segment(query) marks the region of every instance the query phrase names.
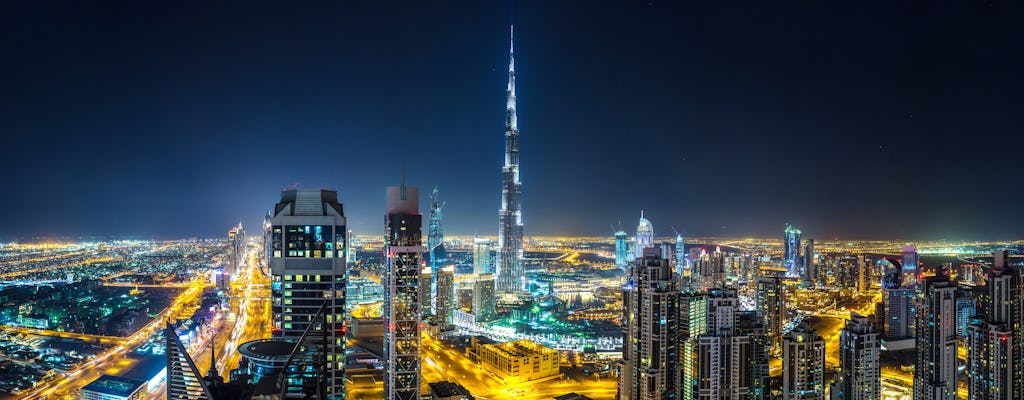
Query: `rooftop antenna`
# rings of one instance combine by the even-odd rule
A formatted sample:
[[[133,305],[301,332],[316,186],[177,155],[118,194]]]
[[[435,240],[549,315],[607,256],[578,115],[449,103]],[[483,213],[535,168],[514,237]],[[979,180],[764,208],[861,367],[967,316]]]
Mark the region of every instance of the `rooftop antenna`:
[[[406,190],[406,183],[405,162],[403,159],[402,163],[402,167],[400,193],[400,197],[403,201],[407,199]]]

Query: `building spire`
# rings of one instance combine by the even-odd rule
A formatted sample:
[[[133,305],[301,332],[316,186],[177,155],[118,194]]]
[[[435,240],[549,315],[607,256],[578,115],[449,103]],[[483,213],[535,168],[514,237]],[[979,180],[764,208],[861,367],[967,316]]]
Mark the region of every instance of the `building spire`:
[[[507,112],[506,129],[517,130],[516,112],[515,111],[516,106],[515,83],[514,60],[514,25],[510,25],[510,59],[509,63],[507,95]]]

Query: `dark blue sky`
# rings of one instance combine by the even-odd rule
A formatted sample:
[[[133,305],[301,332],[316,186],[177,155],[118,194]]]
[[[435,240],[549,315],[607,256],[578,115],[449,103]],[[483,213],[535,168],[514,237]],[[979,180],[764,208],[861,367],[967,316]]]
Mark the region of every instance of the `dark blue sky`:
[[[535,2],[518,2],[514,8],[526,234],[605,234],[618,219],[631,228],[643,207],[660,235],[674,226],[692,235],[778,235],[786,221],[800,225],[808,238],[1019,238],[1024,235],[1021,207],[1022,83],[1022,11],[1007,2],[801,2],[784,7],[771,2]],[[356,233],[382,232],[384,187],[399,182],[401,160],[408,164],[408,181],[426,193],[436,184],[447,201],[446,226],[452,234],[496,234],[499,199],[508,26],[513,9],[505,2],[411,2],[400,7],[390,2],[94,2],[23,1],[0,4],[0,136],[0,176],[3,184],[1,238],[96,235],[168,238],[221,235],[240,219],[252,230],[286,186],[337,188]]]

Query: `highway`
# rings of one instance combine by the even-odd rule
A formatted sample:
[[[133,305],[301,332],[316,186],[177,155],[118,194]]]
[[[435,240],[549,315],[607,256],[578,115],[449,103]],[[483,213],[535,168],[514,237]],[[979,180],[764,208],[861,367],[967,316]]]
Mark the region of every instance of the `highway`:
[[[0,325],[0,331],[3,331],[22,334],[28,334],[51,337],[74,339],[81,340],[85,342],[92,342],[106,344],[122,344],[126,343],[128,339],[123,337],[96,335],[71,332],[57,331],[45,329],[32,328]]]
[[[39,382],[36,386],[21,393],[20,397],[24,399],[33,399],[54,398],[76,394],[81,388],[108,371],[114,373],[131,365],[132,361],[127,355],[148,341],[151,336],[164,327],[165,321],[172,316],[176,316],[195,302],[200,297],[206,282],[201,278],[192,281],[193,285],[178,295],[172,303],[155,319],[144,327],[125,339],[123,343],[104,351],[86,362],[79,364],[65,375]]]

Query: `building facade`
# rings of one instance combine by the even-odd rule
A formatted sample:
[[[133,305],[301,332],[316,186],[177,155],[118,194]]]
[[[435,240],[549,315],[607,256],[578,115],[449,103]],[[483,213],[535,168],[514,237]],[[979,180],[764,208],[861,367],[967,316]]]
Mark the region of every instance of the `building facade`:
[[[312,331],[309,335],[310,342],[321,343],[324,349],[317,352],[315,363],[322,376],[312,379],[324,386],[316,391],[322,392],[326,398],[340,399],[345,397],[345,374],[344,365],[345,343],[344,331],[347,274],[346,219],[336,191],[296,189],[283,191],[273,211],[270,266],[271,278],[273,337],[297,339],[312,325]],[[324,317],[321,322],[315,318],[322,308]]]
[[[832,390],[832,399],[837,400],[881,400],[880,353],[880,335],[867,318],[851,311],[850,319],[846,321],[844,328],[840,332],[839,354],[840,366],[837,378]]]
[[[786,335],[783,340],[783,373],[782,377],[783,385],[783,400],[824,400],[824,393],[825,341],[815,330],[805,326],[799,326]]]
[[[981,288],[978,298],[979,307],[976,318],[968,325],[966,339],[968,351],[968,386],[970,398],[980,400],[998,400],[1019,399],[1024,397],[1024,366],[1022,362],[1024,342],[1022,335],[1024,289],[1021,268],[1009,266],[1009,258],[1006,250],[995,253],[993,268],[986,273],[986,285]]]
[[[624,318],[623,329],[623,360],[620,365],[619,399],[646,400],[680,398],[682,386],[680,382],[680,357],[679,350],[681,334],[679,320],[680,312],[679,308],[680,296],[678,276],[672,269],[670,260],[661,258],[660,248],[645,248],[643,257],[636,260],[623,291]]]
[[[488,274],[492,274],[494,270],[492,249],[493,243],[491,239],[479,237],[474,237],[473,246],[473,264],[474,274],[479,275]]]
[[[916,334],[916,360],[914,374],[914,400],[955,400],[957,396],[957,346],[955,300],[956,285],[950,281],[948,276],[939,275],[926,278],[922,281],[917,312]]]
[[[785,298],[785,288],[781,279],[777,277],[758,278],[756,290],[756,310],[758,315],[764,319],[764,324],[769,343],[769,351],[772,355],[781,353],[782,334],[782,330],[785,324],[785,315],[786,311]]]
[[[385,356],[384,379],[384,395],[386,400],[418,400],[420,396],[421,369],[420,364],[420,353],[422,310],[421,290],[422,255],[426,250],[422,245],[422,218],[418,206],[418,188],[405,186],[404,179],[401,186],[387,188],[387,201],[385,223],[386,235],[385,252],[386,256],[385,271],[384,325],[385,331],[383,346]]]
[[[528,340],[518,340],[520,341],[491,344],[477,344],[475,350],[478,360],[484,369],[494,373],[507,384],[516,384],[554,376],[560,374],[560,355],[558,351],[533,342]]]
[[[790,224],[786,224],[783,241],[784,245],[783,260],[783,265],[787,268],[789,276],[799,276],[801,241],[801,231]]]

